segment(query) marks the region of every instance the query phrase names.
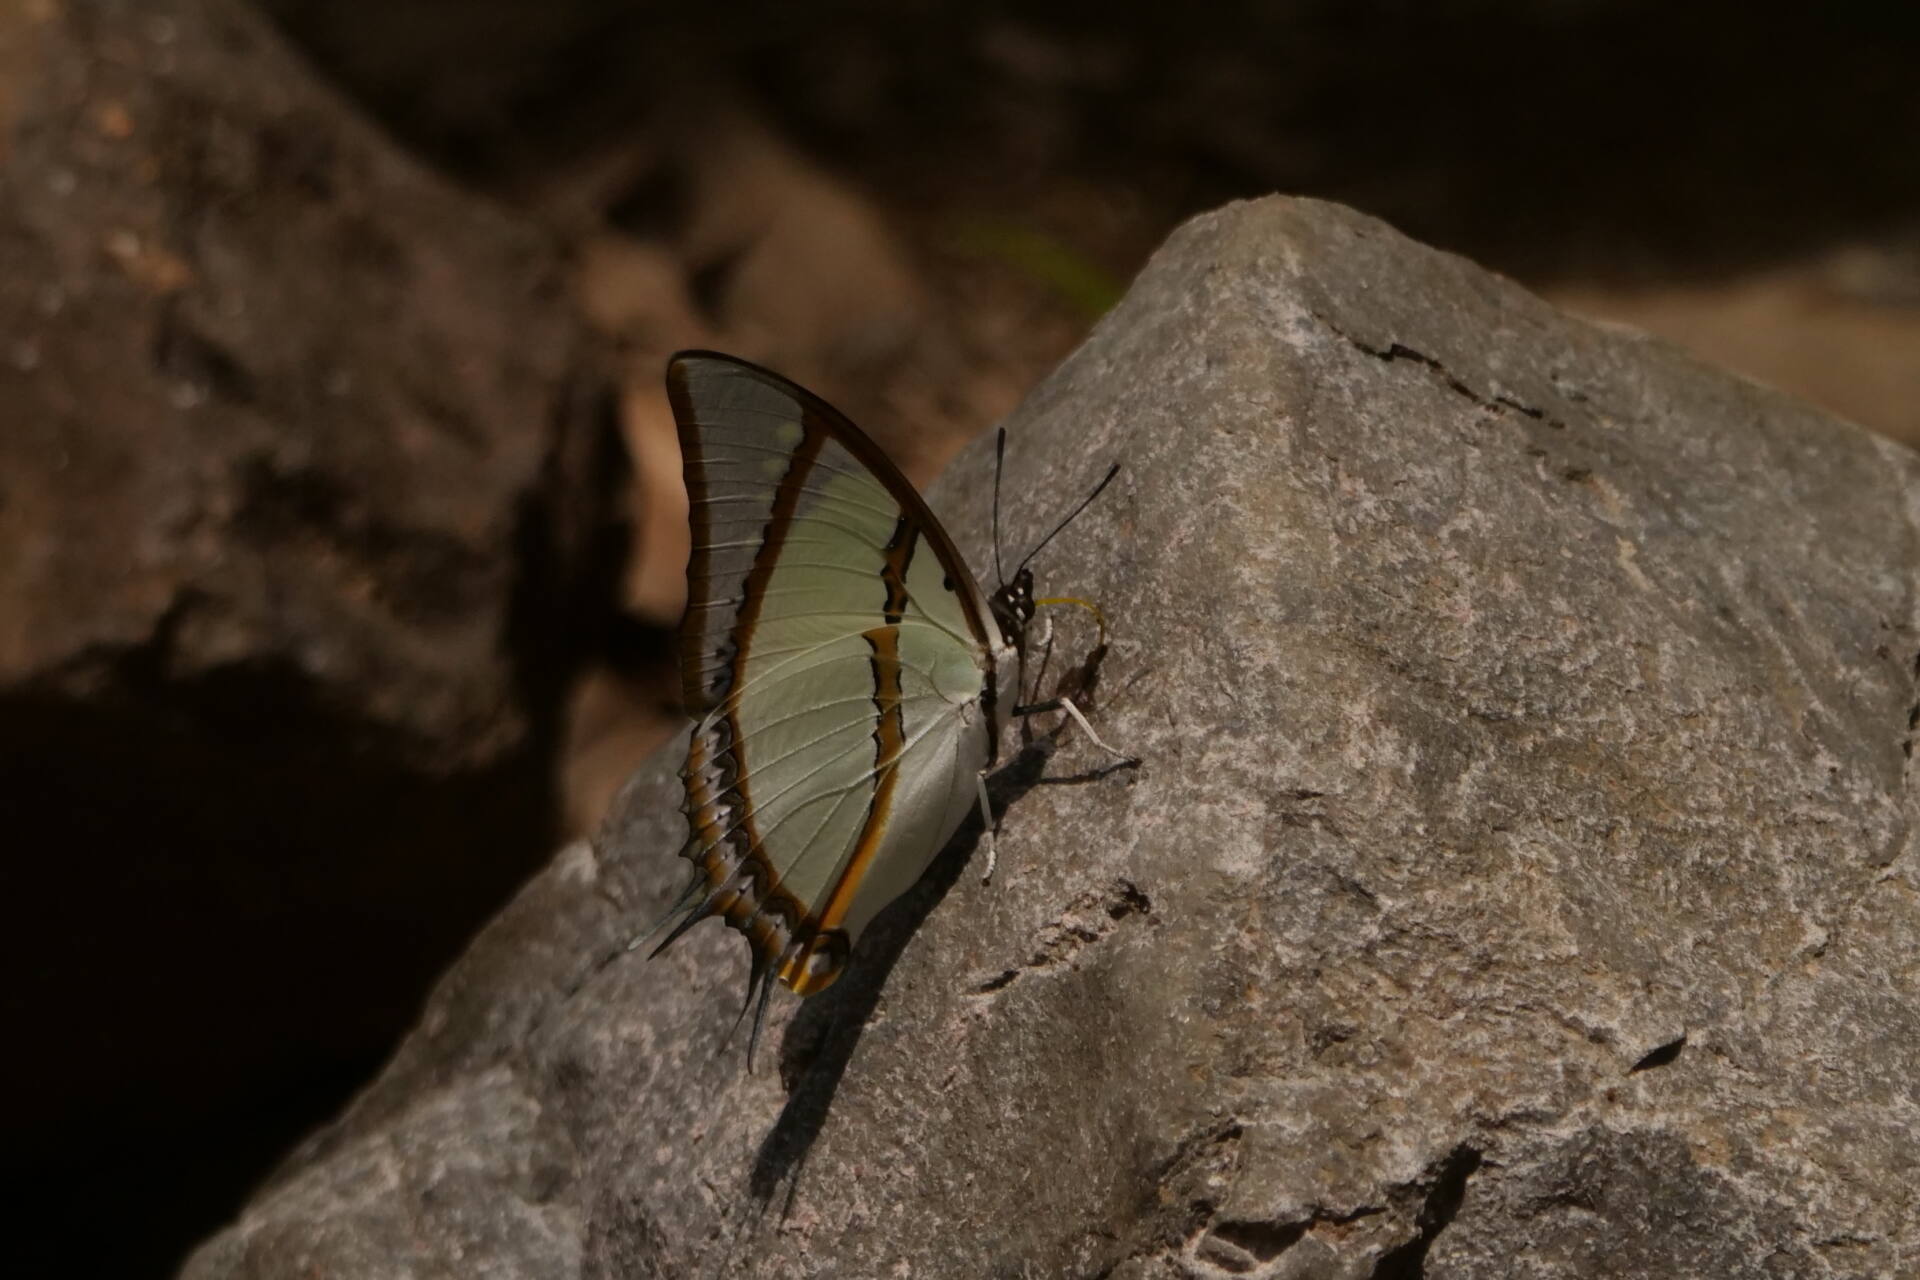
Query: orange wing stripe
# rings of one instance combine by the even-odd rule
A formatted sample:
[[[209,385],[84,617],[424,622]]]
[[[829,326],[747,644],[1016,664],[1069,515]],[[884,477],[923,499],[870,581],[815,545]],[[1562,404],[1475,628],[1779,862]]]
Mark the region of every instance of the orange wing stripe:
[[[859,885],[878,852],[887,827],[897,776],[897,765],[905,745],[902,676],[899,648],[899,625],[908,603],[906,576],[918,539],[910,514],[902,514],[887,550],[882,572],[887,594],[884,625],[863,633],[872,649],[876,712],[876,785],[874,798],[854,853],[820,914],[823,928],[837,928],[850,908]]]

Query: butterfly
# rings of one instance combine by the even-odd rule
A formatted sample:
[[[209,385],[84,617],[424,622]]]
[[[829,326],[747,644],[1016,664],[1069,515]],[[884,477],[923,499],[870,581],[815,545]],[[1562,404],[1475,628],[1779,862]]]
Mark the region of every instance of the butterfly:
[[[842,973],[856,939],[879,910],[915,883],[976,804],[991,839],[994,823],[985,783],[1013,717],[1063,708],[1100,742],[1070,699],[1019,706],[1025,636],[1037,609],[1026,561],[991,595],[984,593],[940,522],[880,448],[827,402],[769,370],[724,354],[688,350],[671,357],[665,377],[683,456],[692,538],[679,656],[684,704],[695,721],[682,774],[693,876],[658,928],[676,922],[654,955],[708,916],[719,916],[751,945],[747,1007],[759,997],[748,1048],[749,1065],[775,981],[802,996],[820,992]]]

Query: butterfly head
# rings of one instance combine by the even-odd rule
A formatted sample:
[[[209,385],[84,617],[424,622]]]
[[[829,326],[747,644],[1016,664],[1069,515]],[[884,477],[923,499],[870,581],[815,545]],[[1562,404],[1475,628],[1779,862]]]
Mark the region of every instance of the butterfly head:
[[[1021,566],[1011,579],[997,589],[989,601],[989,607],[1007,643],[1017,646],[1034,616],[1033,577],[1031,569]]]

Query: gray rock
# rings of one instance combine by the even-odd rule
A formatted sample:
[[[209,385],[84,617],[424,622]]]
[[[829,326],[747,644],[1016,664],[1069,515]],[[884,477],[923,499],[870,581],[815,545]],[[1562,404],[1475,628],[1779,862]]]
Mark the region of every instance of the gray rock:
[[[1920,1011],[1912,782],[1920,464],[1911,453],[1640,337],[1568,320],[1512,285],[1339,207],[1274,198],[1201,217],[1171,239],[1116,310],[1010,423],[1008,545],[1032,540],[1111,457],[1128,470],[1039,566],[1043,588],[1096,598],[1116,624],[1097,721],[1147,765],[1115,774],[1073,733],[1007,770],[998,881],[962,874],[968,836],[863,941],[849,976],[775,1025],[778,1068],[749,1075],[725,1038],[746,971],[739,940],[710,924],[652,964],[619,950],[680,879],[673,758],[637,776],[595,847],[567,850],[454,969],[392,1068],[188,1265],[195,1280],[347,1268],[374,1275],[795,1276],[1872,1276],[1914,1267]],[[935,489],[964,547],[983,549],[990,449],[976,446]],[[410,1251],[364,1267],[365,1243],[405,1224]]]

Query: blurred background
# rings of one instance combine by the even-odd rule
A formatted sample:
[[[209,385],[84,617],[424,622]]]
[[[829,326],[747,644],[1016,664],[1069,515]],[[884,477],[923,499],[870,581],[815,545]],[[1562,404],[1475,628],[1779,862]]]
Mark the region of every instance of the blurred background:
[[[1647,328],[1880,433],[1920,441],[1920,7],[1596,0],[1282,1],[1201,6],[905,2],[667,6],[636,0],[10,0],[0,18],[0,796],[10,1249],[29,1274],[162,1275],[382,1064],[438,971],[560,842],[590,830],[623,778],[678,726],[670,654],[685,555],[684,502],[659,370],[672,349],[709,345],[771,364],[834,399],[923,483],[1073,348],[1174,224],[1228,200],[1277,191],[1341,200],[1516,278],[1573,312]]]

